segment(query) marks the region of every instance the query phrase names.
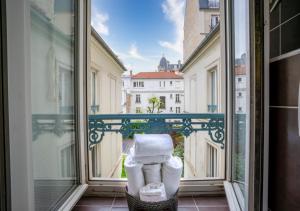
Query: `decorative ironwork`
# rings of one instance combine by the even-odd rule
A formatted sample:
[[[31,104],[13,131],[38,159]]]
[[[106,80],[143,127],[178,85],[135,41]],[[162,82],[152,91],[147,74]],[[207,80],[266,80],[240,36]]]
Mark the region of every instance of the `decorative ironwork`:
[[[37,139],[39,135],[46,133],[52,133],[60,137],[66,133],[69,132],[74,132],[74,115],[58,114],[36,114],[32,115],[32,132],[33,140]]]
[[[88,131],[89,143],[89,148],[91,148],[102,141],[106,133],[114,132],[117,133],[121,133],[123,137],[127,137],[135,133],[158,134],[166,133],[169,134],[173,132],[181,133],[186,137],[190,136],[192,133],[200,131],[206,131],[212,141],[221,145],[221,148],[224,148],[224,114],[209,113],[205,114],[195,114],[186,113],[182,114],[115,114],[93,115],[89,115]],[[74,132],[75,125],[74,124],[74,115],[55,115],[50,114],[46,115],[32,115],[32,126],[33,140],[37,140],[38,136],[44,133],[52,133],[58,136],[61,136],[68,132]]]
[[[194,132],[203,131],[207,131],[210,139],[216,143],[220,144],[222,149],[224,148],[224,114],[193,114],[187,113],[189,114],[115,114],[93,115],[89,115],[89,147],[92,148],[96,144],[100,143],[107,132],[112,132],[121,133],[125,138],[132,134],[137,133],[155,134],[176,132],[183,134],[186,138]]]

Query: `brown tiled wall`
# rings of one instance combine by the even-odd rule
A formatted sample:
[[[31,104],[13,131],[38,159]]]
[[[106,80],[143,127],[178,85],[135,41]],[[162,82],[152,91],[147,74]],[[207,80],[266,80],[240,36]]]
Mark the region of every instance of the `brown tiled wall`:
[[[300,54],[292,57],[274,62],[270,64],[270,155],[269,159],[270,163],[269,182],[269,208],[273,211],[300,211],[300,138],[298,132],[298,91],[300,79]]]
[[[270,39],[271,43],[270,50],[270,54],[271,58],[273,58],[289,52],[300,48],[300,1],[298,0],[281,0],[277,6],[271,11],[270,16]],[[275,2],[275,0],[272,1]]]

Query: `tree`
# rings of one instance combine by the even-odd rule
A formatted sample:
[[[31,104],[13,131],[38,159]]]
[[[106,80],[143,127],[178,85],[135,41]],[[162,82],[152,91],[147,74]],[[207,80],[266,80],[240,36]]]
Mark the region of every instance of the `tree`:
[[[161,113],[160,109],[162,106],[163,102],[160,102],[162,101],[158,98],[156,97],[152,97],[148,99],[149,105],[147,108],[147,112],[150,113],[155,113],[155,109],[156,111],[156,113]]]

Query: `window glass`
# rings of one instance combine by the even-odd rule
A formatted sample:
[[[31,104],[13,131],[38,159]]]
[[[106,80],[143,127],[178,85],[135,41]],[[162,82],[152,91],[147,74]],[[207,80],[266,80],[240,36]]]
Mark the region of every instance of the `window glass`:
[[[74,37],[75,33],[74,27],[75,19],[75,3],[71,0],[60,1],[40,0],[31,0],[31,94],[33,139],[32,144],[33,170],[34,184],[34,197],[36,210],[54,210],[61,201],[65,195],[70,193],[77,184],[77,167],[75,136],[75,100],[75,67],[74,63],[75,59],[75,55],[74,51],[75,43]]]
[[[249,80],[248,50],[248,31],[249,23],[247,18],[248,10],[247,3],[248,5],[248,0],[233,0],[233,15],[232,13],[233,20],[233,68],[233,96],[235,96],[233,100],[233,131],[232,166],[232,175],[235,189],[237,194],[241,195],[246,199],[247,189],[246,166],[247,145],[249,134],[249,100],[250,87]],[[245,204],[241,204],[243,208]]]

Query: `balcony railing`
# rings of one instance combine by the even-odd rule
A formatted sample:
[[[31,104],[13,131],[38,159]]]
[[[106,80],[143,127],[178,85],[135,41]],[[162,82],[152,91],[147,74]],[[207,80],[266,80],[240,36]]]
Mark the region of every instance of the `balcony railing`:
[[[125,138],[132,134],[136,133],[155,134],[170,133],[175,132],[180,133],[187,137],[195,132],[207,132],[212,141],[221,145],[221,148],[224,148],[224,114],[216,114],[218,113],[211,114],[207,113],[201,114],[182,113],[184,114],[113,114],[89,115],[89,127],[88,134],[89,148],[91,149],[95,144],[99,144],[103,139],[106,133],[110,133],[113,132],[122,134]],[[74,115],[36,114],[32,116],[32,125],[33,139],[36,140],[38,136],[44,133],[53,133],[59,136],[61,136],[68,132],[74,132]]]
[[[138,133],[153,134],[170,133],[175,132],[180,133],[187,137],[194,132],[204,131],[208,132],[211,140],[221,145],[221,148],[224,148],[224,114],[109,114],[105,115],[89,115],[89,147],[91,148],[102,141],[106,133],[113,132],[119,133],[126,137],[127,137],[131,134]]]

